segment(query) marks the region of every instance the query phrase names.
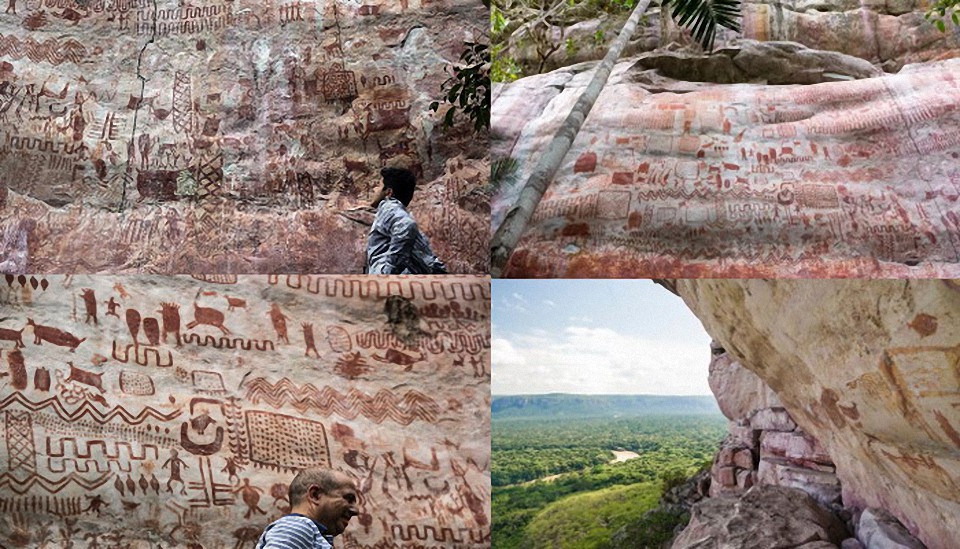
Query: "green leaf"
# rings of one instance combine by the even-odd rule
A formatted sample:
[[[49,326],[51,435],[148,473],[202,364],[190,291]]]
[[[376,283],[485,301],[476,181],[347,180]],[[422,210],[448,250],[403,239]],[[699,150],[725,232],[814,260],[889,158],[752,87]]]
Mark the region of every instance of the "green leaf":
[[[673,0],[672,17],[682,26],[686,27],[705,50],[712,51],[718,26],[739,32],[740,28],[738,21],[741,15],[741,5],[739,0]]]
[[[945,32],[945,25],[942,19],[937,19],[939,20],[935,21],[935,25],[941,32]]]

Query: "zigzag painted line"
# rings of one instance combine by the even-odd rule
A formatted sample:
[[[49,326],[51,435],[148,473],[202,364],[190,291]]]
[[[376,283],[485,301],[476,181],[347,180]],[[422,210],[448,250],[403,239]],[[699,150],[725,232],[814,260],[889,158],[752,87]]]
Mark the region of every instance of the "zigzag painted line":
[[[46,61],[54,65],[58,65],[68,61],[75,64],[80,62],[87,54],[87,50],[81,43],[74,39],[68,39],[61,43],[56,39],[52,38],[40,43],[29,37],[22,41],[17,36],[10,35],[0,37],[0,55],[7,56],[17,60],[27,57],[35,63]]]
[[[441,408],[432,398],[417,391],[408,391],[399,398],[391,390],[383,389],[371,396],[352,388],[346,395],[328,386],[321,390],[311,384],[299,387],[288,379],[284,379],[275,384],[271,384],[263,378],[256,378],[248,384],[247,399],[256,405],[262,400],[274,408],[279,408],[288,403],[302,413],[308,410],[314,410],[325,416],[333,414],[349,419],[355,419],[359,414],[377,423],[382,423],[386,418],[404,425],[408,425],[416,420],[435,422]]]
[[[0,401],[0,410],[5,409],[15,403],[20,405],[33,412],[48,408],[52,408],[62,419],[72,421],[78,420],[86,416],[99,423],[105,423],[117,418],[131,425],[138,425],[151,418],[161,421],[170,421],[182,414],[182,410],[177,410],[168,414],[164,414],[150,407],[145,407],[136,415],[132,414],[121,406],[116,406],[105,413],[100,411],[89,401],[84,401],[78,408],[71,412],[66,409],[56,396],[37,402],[30,401],[20,393],[14,393]]]
[[[19,480],[8,473],[4,473],[0,475],[0,488],[7,486],[16,494],[22,495],[30,491],[36,485],[45,490],[51,493],[57,493],[71,483],[74,483],[88,491],[91,491],[103,485],[112,477],[112,473],[107,473],[94,480],[87,480],[80,476],[76,473],[72,473],[59,480],[52,480],[38,474],[29,475],[25,480]]]

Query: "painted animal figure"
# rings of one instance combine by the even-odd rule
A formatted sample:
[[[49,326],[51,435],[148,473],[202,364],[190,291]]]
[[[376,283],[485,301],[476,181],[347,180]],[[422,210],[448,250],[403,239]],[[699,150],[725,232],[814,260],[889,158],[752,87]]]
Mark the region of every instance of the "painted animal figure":
[[[10,329],[0,328],[0,340],[6,340],[15,342],[15,348],[20,348],[24,347],[22,339],[22,333],[24,328],[20,329],[19,331]]]
[[[219,328],[225,334],[232,333],[223,325],[224,319],[224,314],[216,309],[200,307],[194,302],[194,320],[187,324],[186,328],[191,329],[200,324],[205,324]]]
[[[96,373],[88,371],[75,367],[72,362],[68,362],[70,369],[70,373],[66,380],[67,381],[74,381],[97,388],[101,393],[105,392],[102,382],[102,373]]]
[[[97,303],[93,289],[88,288],[82,289],[82,298],[84,302],[86,312],[85,323],[88,323],[92,319],[95,325],[98,325],[97,312]]]
[[[173,303],[161,302],[161,309],[157,311],[162,314],[163,325],[162,336],[165,343],[167,340],[167,334],[172,332],[176,339],[177,348],[181,346],[180,324],[179,305]]]
[[[50,326],[36,324],[30,317],[27,324],[34,327],[34,343],[37,345],[42,345],[42,340],[58,346],[69,347],[71,352],[75,352],[76,348],[87,338],[79,338],[69,333]]]
[[[245,309],[247,305],[245,300],[228,296],[225,296],[228,302],[228,311],[232,311],[236,308],[241,308]]]
[[[415,363],[425,359],[425,353],[421,352],[419,353],[420,357],[414,357],[393,349],[387,348],[384,358],[374,353],[373,357],[376,361],[391,363],[399,365],[406,366],[405,371],[409,371]]]

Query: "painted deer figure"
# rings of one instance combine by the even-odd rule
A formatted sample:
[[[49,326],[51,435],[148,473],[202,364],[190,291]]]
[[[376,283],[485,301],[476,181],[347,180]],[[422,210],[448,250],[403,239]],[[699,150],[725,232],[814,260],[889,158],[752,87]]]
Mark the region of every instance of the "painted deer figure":
[[[224,314],[216,309],[200,307],[194,302],[194,320],[187,324],[186,328],[191,329],[200,324],[205,324],[219,328],[225,335],[232,333],[223,325],[224,319]]]

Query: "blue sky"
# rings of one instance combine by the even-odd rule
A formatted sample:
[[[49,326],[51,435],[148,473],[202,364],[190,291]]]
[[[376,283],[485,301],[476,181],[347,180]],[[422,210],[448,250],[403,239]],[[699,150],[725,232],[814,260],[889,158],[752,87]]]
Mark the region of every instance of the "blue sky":
[[[492,309],[492,391],[495,395],[548,393],[694,395],[710,395],[707,379],[710,356],[710,339],[700,323],[679,297],[649,280],[495,280],[493,284]]]

